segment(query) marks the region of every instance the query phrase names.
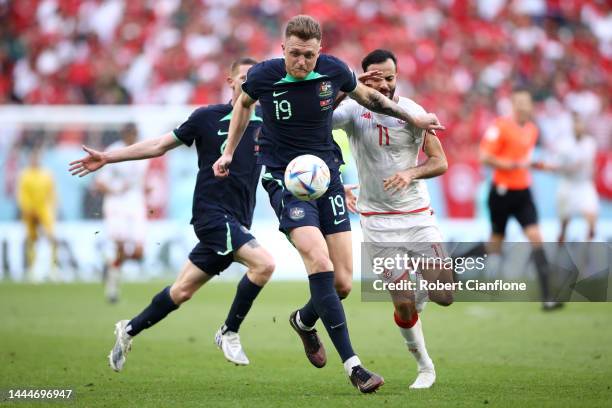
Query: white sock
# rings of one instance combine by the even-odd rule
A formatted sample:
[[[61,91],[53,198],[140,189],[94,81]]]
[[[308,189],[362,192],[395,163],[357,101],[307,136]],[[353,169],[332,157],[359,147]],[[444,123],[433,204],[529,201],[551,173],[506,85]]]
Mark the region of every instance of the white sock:
[[[299,310],[296,314],[296,322],[299,328],[306,331],[312,331],[314,328],[314,326],[306,326],[301,320]]]
[[[424,334],[423,334],[421,321],[419,318],[412,328],[404,328],[400,327],[399,329],[409,350],[417,362],[419,370],[420,369],[434,366],[433,363],[427,352],[425,344]]]
[[[361,362],[359,358],[355,355],[346,360],[343,364],[346,372],[348,376],[350,376],[352,372],[353,367],[360,365],[361,365]]]
[[[107,280],[105,286],[105,295],[108,297],[117,297],[119,293],[120,271],[119,269],[111,266],[108,270]]]

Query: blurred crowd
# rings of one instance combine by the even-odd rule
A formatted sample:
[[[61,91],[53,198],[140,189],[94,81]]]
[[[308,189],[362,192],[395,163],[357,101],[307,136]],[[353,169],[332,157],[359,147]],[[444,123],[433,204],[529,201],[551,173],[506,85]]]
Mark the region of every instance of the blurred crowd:
[[[230,61],[245,54],[260,59],[279,56],[283,23],[294,14],[304,13],[312,15],[322,23],[324,30],[323,47],[325,52],[339,56],[359,73],[361,57],[373,49],[383,47],[394,51],[398,57],[400,78],[398,92],[411,97],[439,116],[448,129],[444,134],[446,147],[452,157],[473,157],[474,147],[495,115],[508,112],[507,98],[512,87],[519,84],[530,87],[537,102],[537,112],[546,144],[572,130],[570,113],[575,112],[588,119],[589,131],[598,140],[601,150],[612,149],[612,109],[610,98],[612,87],[612,5],[611,1],[559,0],[439,0],[435,1],[369,0],[301,1],[255,0],[0,0],[0,104],[208,104],[230,99],[224,81]]]

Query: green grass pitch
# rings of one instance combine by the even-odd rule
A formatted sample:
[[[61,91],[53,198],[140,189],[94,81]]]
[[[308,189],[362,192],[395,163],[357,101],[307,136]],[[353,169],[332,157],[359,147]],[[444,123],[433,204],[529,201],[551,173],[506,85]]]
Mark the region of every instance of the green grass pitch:
[[[156,326],[137,337],[123,372],[115,373],[108,367],[106,357],[114,341],[113,324],[121,318],[130,318],[141,310],[165,283],[124,284],[122,301],[114,307],[103,302],[101,285],[32,285],[0,284],[0,389],[32,387],[75,389],[76,399],[70,402],[4,403],[0,406],[25,406],[134,407],[373,407],[377,406],[530,407],[612,406],[612,304],[571,304],[561,311],[544,314],[536,303],[458,303],[446,309],[430,303],[422,316],[429,351],[436,365],[438,380],[433,389],[414,391],[407,389],[415,376],[415,366],[393,322],[390,303],[361,303],[358,287],[345,304],[353,344],[365,365],[385,377],[386,385],[375,395],[362,395],[350,385],[328,336],[322,335],[330,358],[324,369],[313,368],[304,357],[300,341],[286,322],[290,312],[305,301],[307,296],[307,282],[272,282],[262,293],[241,330],[242,341],[252,365],[238,368],[227,362],[213,343],[214,333],[223,320],[235,290],[235,283],[214,282],[203,288],[193,299]]]

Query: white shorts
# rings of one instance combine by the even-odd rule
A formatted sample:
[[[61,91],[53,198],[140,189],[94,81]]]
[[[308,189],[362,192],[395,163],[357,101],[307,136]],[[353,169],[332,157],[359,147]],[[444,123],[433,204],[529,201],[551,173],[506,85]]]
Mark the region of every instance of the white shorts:
[[[145,207],[137,206],[130,207],[126,206],[122,207],[108,206],[104,205],[104,212],[105,224],[109,238],[114,241],[119,241],[136,244],[143,244],[145,240],[147,220]]]
[[[443,239],[437,224],[436,217],[429,211],[423,213],[400,215],[383,215],[361,216],[361,223],[364,242],[401,244],[400,247],[412,252],[426,256],[443,256],[439,247]]]
[[[372,243],[367,246],[368,252],[367,256],[370,262],[376,257],[382,257],[387,258],[394,257],[398,254],[408,253],[416,257],[431,258],[446,257],[442,244],[443,239],[437,224],[436,217],[428,210],[424,213],[400,215],[384,215],[362,216],[361,221],[364,243]],[[385,270],[380,277],[387,282],[395,282],[403,278],[407,278],[407,272],[418,282],[421,277],[421,270],[401,269]],[[427,300],[427,293],[416,292],[417,308]]]
[[[572,216],[587,214],[595,214],[599,211],[598,195],[595,187],[592,182],[585,182],[573,183],[564,180],[560,183],[557,195],[557,205],[558,215],[562,218],[569,218]]]

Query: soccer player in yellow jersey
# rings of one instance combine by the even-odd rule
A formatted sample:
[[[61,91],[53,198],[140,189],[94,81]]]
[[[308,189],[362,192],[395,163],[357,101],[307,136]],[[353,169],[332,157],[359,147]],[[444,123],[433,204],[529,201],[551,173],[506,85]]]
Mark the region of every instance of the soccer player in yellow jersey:
[[[32,269],[35,259],[35,248],[39,235],[40,228],[50,242],[52,247],[52,260],[53,264],[50,273],[52,279],[57,279],[55,267],[57,263],[57,244],[54,233],[54,226],[56,206],[56,195],[52,173],[40,166],[40,150],[33,150],[28,167],[24,168],[19,177],[17,195],[18,204],[26,231],[26,278],[32,281]]]

